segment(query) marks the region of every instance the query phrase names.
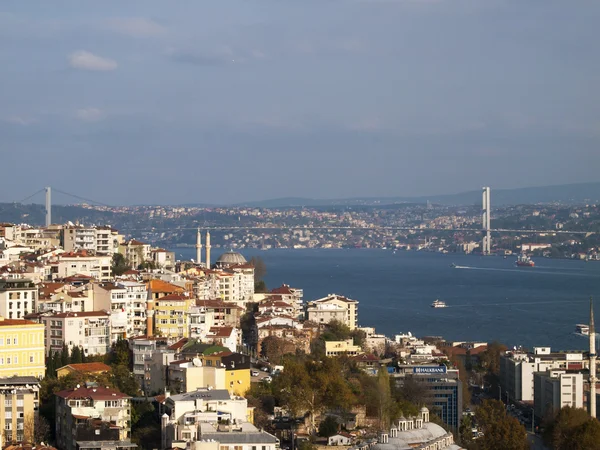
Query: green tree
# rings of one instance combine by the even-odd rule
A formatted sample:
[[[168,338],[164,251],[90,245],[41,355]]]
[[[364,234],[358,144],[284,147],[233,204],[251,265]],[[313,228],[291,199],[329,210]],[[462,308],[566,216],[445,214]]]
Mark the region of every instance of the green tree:
[[[387,369],[388,368],[384,366],[379,368],[377,376],[377,394],[378,412],[379,426],[381,430],[386,430],[389,428],[391,419],[393,406],[391,394],[390,379]]]
[[[61,352],[59,351],[55,351],[52,356],[52,364],[54,368],[53,375],[54,379],[56,376],[56,370],[61,367],[63,366],[61,362]]]
[[[81,363],[82,361],[82,350],[79,346],[74,346],[72,351],[70,361],[72,364]]]
[[[129,265],[123,255],[119,253],[115,253],[112,258],[112,262],[111,267],[113,277],[114,276],[119,276],[121,275],[130,269]]]
[[[46,358],[46,369],[45,376],[48,377],[52,378],[56,377],[56,368],[54,364],[54,360],[52,352],[50,350]]]
[[[566,407],[559,410],[549,422],[545,424],[544,439],[547,445],[554,449],[575,450],[579,449],[592,450],[600,449],[600,421],[591,418],[586,410],[577,408]]]
[[[265,281],[264,280],[260,280],[255,282],[254,289],[255,293],[268,293],[269,291]]]
[[[339,426],[337,419],[333,416],[328,416],[320,422],[318,434],[323,437],[329,437],[334,435],[338,432]]]
[[[471,415],[467,415],[462,418],[459,428],[459,432],[460,442],[463,446],[468,446],[473,440],[473,434],[472,430],[474,425]]]
[[[66,344],[63,344],[60,357],[61,367],[68,365],[71,361],[70,360],[70,355],[69,350]]]
[[[351,338],[351,331],[349,327],[345,324],[337,320],[333,320],[326,325],[326,330],[321,334],[321,338],[326,341],[332,341],[345,340]]]
[[[526,431],[516,418],[507,415],[504,405],[501,401],[495,400],[485,400],[482,405],[477,408],[476,415],[476,419],[484,435],[477,442],[479,448],[483,450],[524,450],[529,449],[529,444],[526,437]]]

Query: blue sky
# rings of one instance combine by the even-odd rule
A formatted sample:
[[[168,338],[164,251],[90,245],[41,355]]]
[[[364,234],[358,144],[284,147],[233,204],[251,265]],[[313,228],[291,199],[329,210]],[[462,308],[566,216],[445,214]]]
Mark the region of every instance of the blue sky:
[[[207,2],[191,1],[1,1],[0,8],[0,157],[6,168],[0,178],[0,201],[16,201],[47,185],[110,204],[209,202],[233,202],[289,196],[325,197],[426,195],[477,189],[484,185],[501,188],[600,180],[600,59],[598,55],[600,3],[596,1],[526,0],[250,0]]]

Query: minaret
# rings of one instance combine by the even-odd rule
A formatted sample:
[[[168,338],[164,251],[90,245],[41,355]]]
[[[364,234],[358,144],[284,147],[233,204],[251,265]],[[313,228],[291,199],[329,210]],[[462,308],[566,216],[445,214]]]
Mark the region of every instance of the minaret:
[[[147,296],[146,305],[146,324],[147,328],[146,333],[147,337],[153,337],[153,323],[154,309],[153,311],[154,302],[152,297],[152,293],[150,285],[151,281],[148,284]]]
[[[593,305],[592,297],[590,297],[590,314],[589,337],[589,353],[590,363],[589,371],[590,393],[590,417],[596,418],[596,365],[595,332]]]
[[[201,233],[199,227],[197,231],[196,248],[196,263],[201,265],[202,242],[201,244]]]
[[[211,266],[210,261],[210,254],[211,248],[210,237],[210,233],[211,232],[207,231],[206,236],[206,268],[210,269]]]

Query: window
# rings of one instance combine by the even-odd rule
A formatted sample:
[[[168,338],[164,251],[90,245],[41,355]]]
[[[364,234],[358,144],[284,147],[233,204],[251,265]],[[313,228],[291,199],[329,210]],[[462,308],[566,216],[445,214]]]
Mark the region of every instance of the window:
[[[0,338],[0,346],[3,346],[4,344],[4,338]]]
[[[18,364],[18,356],[14,356],[14,364]]]
[[[10,399],[6,399],[4,403],[5,405],[5,407],[11,407],[12,405],[12,400]]]
[[[9,309],[12,309],[13,305],[13,302],[9,302]]]
[[[74,325],[74,321],[73,320],[69,320],[68,322],[68,326],[72,326]]]
[[[16,345],[18,344],[18,338],[15,336],[13,339],[13,344]]]
[[[9,338],[11,337],[7,338],[7,345],[11,345],[11,338]]]
[[[23,407],[24,405],[24,400],[22,399],[17,399],[16,406],[19,407]]]
[[[12,419],[12,411],[6,411],[5,414],[5,419]]]
[[[30,363],[34,363],[34,356],[32,355],[30,355],[29,360]]]
[[[5,425],[5,430],[11,430],[12,428],[12,423],[10,422],[6,422]],[[7,437],[8,439],[8,436]]]

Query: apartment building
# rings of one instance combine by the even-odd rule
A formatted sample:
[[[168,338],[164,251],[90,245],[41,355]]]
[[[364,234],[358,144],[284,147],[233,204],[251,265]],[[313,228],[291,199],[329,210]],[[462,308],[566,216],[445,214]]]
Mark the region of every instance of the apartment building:
[[[534,377],[534,412],[539,421],[544,418],[549,414],[567,406],[574,408],[583,408],[583,400],[584,396],[583,387],[583,375],[580,373],[571,373],[561,370],[552,369],[544,372],[535,372]]]
[[[56,402],[56,419],[55,426],[57,447],[64,450],[78,450],[84,448],[90,448],[87,444],[93,440],[92,448],[124,449],[135,447],[130,440],[130,434],[131,410],[130,397],[116,390],[100,386],[90,385],[62,391],[55,394]]]
[[[151,245],[132,239],[121,243],[120,242],[118,252],[122,254],[131,267],[131,268],[135,269],[143,263],[151,261]]]
[[[501,355],[500,362],[500,384],[504,395],[508,394],[510,401],[534,401],[534,374],[537,372],[545,372],[552,369],[573,370],[580,370],[588,367],[588,360],[584,356],[582,352],[552,352],[550,347],[535,347],[532,352],[514,351],[508,351],[505,355]]]
[[[43,378],[45,371],[44,325],[27,320],[19,319],[7,319],[0,316],[0,377],[21,376],[32,376],[38,378]]]
[[[33,441],[33,431],[34,418],[37,413],[39,398],[39,391],[40,387],[38,378],[33,377],[11,377],[7,378],[0,378],[0,448],[5,448],[6,445],[14,441],[21,442],[25,441],[29,442]]]
[[[67,225],[61,231],[61,245],[65,251],[70,252],[84,250],[110,255],[118,252],[119,245],[123,240],[123,236],[118,233],[118,231],[106,226],[100,227],[86,227],[82,225]]]
[[[237,327],[244,310],[234,303],[225,302],[219,299],[214,300],[196,300],[196,305],[199,309],[200,312],[206,312],[212,315],[213,319],[213,326],[226,326]]]
[[[351,356],[355,356],[359,354],[363,353],[361,347],[354,345],[353,339],[352,338],[340,341],[325,341],[325,354],[329,357],[345,355]]]
[[[171,448],[174,441],[193,441],[199,438],[199,425],[203,423],[215,423],[227,420],[231,423],[251,422],[251,416],[246,399],[239,397],[232,397],[226,389],[198,389],[194,391],[176,395],[168,395],[162,403],[161,412],[162,420],[161,427],[162,441],[162,448]]]
[[[194,300],[187,295],[177,294],[170,294],[153,301],[154,315],[154,329],[157,334],[164,337],[188,337],[189,331],[187,313]]]
[[[307,320],[320,324],[326,324],[335,320],[347,325],[353,331],[358,325],[358,301],[354,300],[335,294],[329,294],[328,296],[308,303],[306,311],[306,316]]]
[[[94,309],[111,311],[112,317],[112,334],[111,341],[114,342],[120,338],[127,338],[146,334],[146,303],[148,295],[146,284],[129,281],[122,281],[115,283],[105,283],[95,284],[93,288],[94,292]]]
[[[94,311],[90,312],[68,312],[43,315],[39,318],[44,325],[45,344],[46,354],[53,353],[62,349],[63,345],[66,345],[70,351],[75,347],[81,347],[85,355],[93,356],[106,354],[110,350],[111,342],[111,316],[109,312],[105,311]]]
[[[0,278],[0,316],[10,319],[20,319],[30,313],[36,312],[36,304],[38,297],[38,289],[30,279],[11,277],[13,278]]]
[[[101,282],[109,281],[112,277],[111,270],[112,259],[110,255],[103,255],[99,254],[93,255],[84,250],[76,252],[66,252],[59,255],[56,273],[53,274],[54,279],[72,277],[78,275],[89,277]]]

